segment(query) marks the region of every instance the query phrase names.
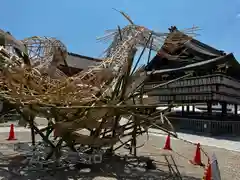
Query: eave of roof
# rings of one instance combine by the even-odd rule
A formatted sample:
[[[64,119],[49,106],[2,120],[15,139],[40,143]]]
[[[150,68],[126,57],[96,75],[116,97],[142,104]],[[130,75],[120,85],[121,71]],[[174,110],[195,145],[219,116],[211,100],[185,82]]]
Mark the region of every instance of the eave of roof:
[[[187,59],[192,59],[195,61],[203,61],[207,60],[212,59],[226,55],[227,54],[220,50],[218,50],[191,37],[178,30],[174,30],[172,33],[171,31],[165,40],[165,41],[161,49],[160,49],[156,55],[149,63],[146,67],[150,67],[149,66],[151,63],[153,67],[154,65],[152,64],[155,64],[163,58],[167,59],[173,61],[171,60],[179,61],[179,65],[180,65],[180,61],[186,60],[187,62]],[[175,54],[179,49],[185,53],[190,54],[190,58],[182,58],[177,56],[182,53],[178,52],[180,54]],[[174,43],[172,45],[171,43],[172,39]],[[156,60],[156,57],[160,57],[158,58]],[[194,58],[192,56],[193,54]]]
[[[192,50],[197,54],[199,54],[199,53],[206,56],[211,57],[215,57],[222,56],[223,54],[223,53],[217,50],[216,50],[209,46],[201,43],[201,42],[195,40],[191,40],[184,43],[184,45],[185,47]]]
[[[217,55],[221,56],[223,53],[224,52],[213,47],[199,41],[193,38],[192,40],[191,38],[191,42],[204,48],[208,50],[212,53],[216,55]]]
[[[233,64],[231,65],[239,66],[239,64],[236,60],[232,53],[229,54],[224,56],[222,56],[208,60],[194,63],[178,68],[174,68],[158,70],[152,71],[148,71],[147,74],[162,74],[171,72],[182,71],[186,71],[190,69],[196,69],[198,67],[202,67],[210,64],[226,62]],[[229,61],[230,60],[232,61]]]
[[[77,57],[82,58],[93,61],[97,62],[101,62],[103,60],[99,59],[90,57],[77,54],[70,52],[68,52],[68,55]]]

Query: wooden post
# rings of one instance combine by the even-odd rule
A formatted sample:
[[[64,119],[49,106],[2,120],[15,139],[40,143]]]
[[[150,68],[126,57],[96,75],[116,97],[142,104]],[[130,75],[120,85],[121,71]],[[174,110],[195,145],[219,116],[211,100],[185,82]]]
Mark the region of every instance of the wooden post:
[[[238,113],[237,114],[238,110],[238,105],[236,104],[234,104],[234,114],[237,115]]]
[[[41,136],[43,140],[47,143],[53,148],[55,148],[55,145],[41,132],[33,123],[33,128],[35,132]],[[17,112],[30,124],[31,123],[28,115],[27,115],[21,111],[19,106],[16,105],[15,107]]]
[[[29,121],[31,129],[31,135],[32,141],[32,145],[35,146],[35,138],[34,125],[34,117],[30,115],[29,117]]]
[[[222,102],[221,104],[222,108],[222,113],[221,111],[223,117],[224,116],[227,114],[227,103],[226,102]]]
[[[182,104],[182,117],[184,114],[184,106]]]
[[[209,101],[207,103],[207,109],[208,115],[212,115],[212,103],[213,102]]]
[[[153,42],[153,38],[151,38],[151,40],[149,50],[148,56],[147,65],[148,66],[150,61],[152,49]]]
[[[136,140],[137,126],[137,121],[136,117],[133,117],[134,125],[133,133],[132,137],[133,139],[132,143],[132,147],[134,152],[134,156],[138,155],[137,154],[136,146],[137,142]]]
[[[152,35],[152,32],[149,36],[149,38],[148,38],[144,47],[137,61],[136,62],[135,66],[133,67],[131,75],[132,74],[133,74],[137,67],[141,59],[141,58],[143,55],[145,51],[145,50],[149,43],[151,39]]]
[[[35,144],[35,139],[34,124],[34,120],[35,118],[33,114],[32,115],[32,111],[33,113],[32,108],[33,110],[32,105],[29,106],[30,112],[25,111],[26,115],[27,118],[28,116],[28,120],[31,130],[31,135],[32,145],[34,148]]]
[[[116,131],[118,124],[120,116],[118,115],[116,116],[115,117],[114,122],[115,120],[114,125],[114,126],[112,130],[112,138],[114,138],[116,134]],[[110,149],[110,152],[113,153],[113,146],[114,148],[113,144]]]
[[[170,103],[172,102],[168,101],[168,107],[172,104]],[[171,108],[169,108],[168,112],[171,112]]]

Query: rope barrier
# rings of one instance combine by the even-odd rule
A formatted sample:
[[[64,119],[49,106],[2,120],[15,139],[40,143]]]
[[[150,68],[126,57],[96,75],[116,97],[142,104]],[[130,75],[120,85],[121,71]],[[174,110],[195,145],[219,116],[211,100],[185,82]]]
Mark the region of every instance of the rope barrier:
[[[189,144],[196,146],[198,143],[194,143],[190,141],[177,137],[173,137],[176,138],[178,140],[182,141]],[[184,156],[184,155],[181,154],[174,150],[171,151],[173,152],[180,157],[181,157],[189,161],[189,158]],[[201,152],[207,157],[208,160],[209,158],[209,157],[206,151],[201,147],[200,148]],[[151,146],[157,149],[161,149],[153,145]],[[157,134],[166,135],[165,133],[164,133],[159,133]],[[202,167],[203,169],[206,167]]]
[[[176,139],[177,139],[189,144],[197,146],[196,145],[199,143],[194,143],[190,141],[180,138],[177,137]],[[209,158],[208,153],[207,155],[206,151],[204,151],[204,150],[201,146],[200,148],[201,150],[206,157]]]
[[[180,140],[186,143],[193,145],[197,145],[199,143],[194,143],[190,141],[177,137],[172,137],[175,138],[178,140]],[[204,150],[201,146],[200,148],[201,150],[206,157],[209,158],[208,153],[207,155],[206,151],[204,151]],[[158,133],[160,132],[156,133],[162,135],[168,135],[165,133]]]

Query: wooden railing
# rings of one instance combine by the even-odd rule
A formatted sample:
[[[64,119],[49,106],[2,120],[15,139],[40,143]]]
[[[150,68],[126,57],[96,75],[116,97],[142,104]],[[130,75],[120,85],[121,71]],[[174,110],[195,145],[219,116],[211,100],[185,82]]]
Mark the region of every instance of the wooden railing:
[[[216,112],[212,112],[212,114],[210,114],[206,112],[184,112],[182,115],[182,112],[173,112],[167,116],[173,118],[178,118],[178,117],[186,119],[194,119],[201,120],[218,121],[240,121],[240,114],[235,114],[229,113],[225,115],[220,114],[222,113]]]
[[[216,121],[208,120],[192,119],[176,117],[177,118],[173,117],[169,118],[174,125],[177,131],[178,130],[183,130],[192,131],[197,133],[201,133],[213,135],[240,135],[240,121]]]
[[[216,101],[223,101],[228,102],[232,104],[240,104],[240,83],[239,81],[229,77],[222,74],[216,74],[212,75],[202,76],[188,78],[174,82],[160,87],[155,89],[148,93],[149,98],[151,96],[159,96],[158,103],[163,103],[171,101],[178,102],[184,102],[188,103],[195,102],[203,102],[211,100]],[[149,82],[144,85],[144,90],[148,91],[149,90],[164,82]]]
[[[6,114],[2,116],[0,116],[0,121],[1,123],[11,121],[16,121],[22,118],[20,114],[14,113],[9,113],[7,114]]]

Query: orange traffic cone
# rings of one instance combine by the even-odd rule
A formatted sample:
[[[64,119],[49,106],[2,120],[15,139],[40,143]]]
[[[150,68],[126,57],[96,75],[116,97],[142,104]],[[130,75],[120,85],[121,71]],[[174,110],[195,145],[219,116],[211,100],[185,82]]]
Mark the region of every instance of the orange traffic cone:
[[[201,154],[200,143],[198,143],[197,146],[194,159],[189,161],[191,162],[190,163],[194,165],[204,166],[204,165],[201,160]]]
[[[14,125],[12,124],[11,123],[10,128],[9,136],[7,140],[11,141],[12,140],[18,140],[15,138]]]
[[[169,133],[166,139],[165,145],[163,149],[166,150],[172,150],[170,142],[170,135]]]
[[[212,171],[211,164],[208,160],[208,166],[206,168],[204,172],[204,175],[203,180],[212,180]]]

